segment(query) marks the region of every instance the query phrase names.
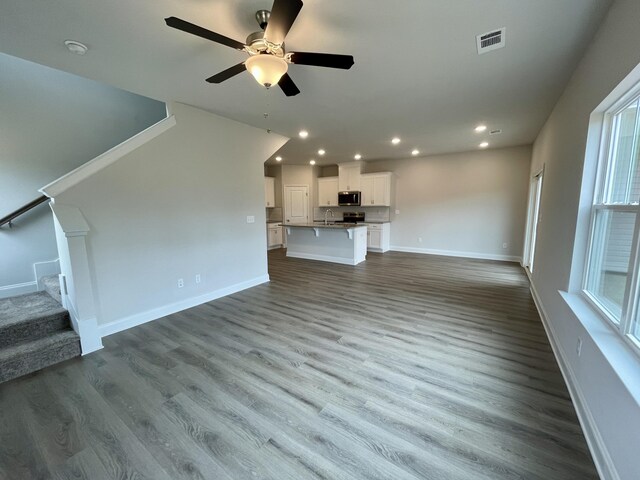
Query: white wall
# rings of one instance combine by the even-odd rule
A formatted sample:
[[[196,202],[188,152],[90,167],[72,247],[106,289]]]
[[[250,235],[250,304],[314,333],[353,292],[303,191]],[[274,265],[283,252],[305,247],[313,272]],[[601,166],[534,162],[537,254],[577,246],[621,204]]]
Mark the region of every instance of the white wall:
[[[56,202],[78,207],[92,228],[87,237],[89,261],[93,269],[94,292],[97,297],[97,322],[113,331],[127,327],[141,319],[149,320],[177,305],[226,289],[266,281],[267,275],[264,195],[264,161],[286,142],[285,138],[184,105],[175,104],[172,109],[177,125],[81,183],[56,197]],[[184,279],[185,287],[177,288],[178,278]],[[195,284],[196,273],[201,275],[203,283]],[[255,223],[247,224],[247,216],[255,216]]]
[[[83,78],[0,53],[0,97],[2,103],[0,121],[0,216],[4,216],[39,196],[38,189],[167,116],[164,104]],[[0,288],[33,281],[33,263],[58,258],[51,212],[46,205],[42,205],[16,220],[12,231],[5,227],[0,230]]]
[[[640,61],[640,27],[640,2],[636,0],[616,0],[536,141],[533,148],[532,172],[545,168],[533,285],[538,294],[559,352],[582,403],[586,418],[590,418],[595,440],[608,456],[622,480],[640,479],[640,463],[637,449],[640,436],[640,384],[640,361],[606,325],[583,323],[569,309],[557,291],[569,289],[571,268],[583,170],[590,172],[592,166],[584,164],[590,114]],[[576,346],[578,337],[584,340],[581,357],[577,357]],[[583,236],[587,224],[583,221],[577,236]],[[582,262],[584,257],[577,251],[576,262]]]
[[[520,147],[397,160],[368,162],[364,169],[367,173],[385,171],[395,172],[395,198],[391,210],[391,239],[392,249],[397,249],[487,258],[518,260],[522,254],[531,153],[531,147]],[[507,248],[503,248],[503,243],[507,243]]]

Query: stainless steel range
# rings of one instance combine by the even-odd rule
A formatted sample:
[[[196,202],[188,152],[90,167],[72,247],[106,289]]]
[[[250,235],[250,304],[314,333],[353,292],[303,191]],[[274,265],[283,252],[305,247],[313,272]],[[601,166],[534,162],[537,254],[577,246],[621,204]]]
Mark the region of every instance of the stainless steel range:
[[[342,223],[350,223],[354,224],[363,223],[365,222],[365,212],[344,212],[343,216],[343,220]]]

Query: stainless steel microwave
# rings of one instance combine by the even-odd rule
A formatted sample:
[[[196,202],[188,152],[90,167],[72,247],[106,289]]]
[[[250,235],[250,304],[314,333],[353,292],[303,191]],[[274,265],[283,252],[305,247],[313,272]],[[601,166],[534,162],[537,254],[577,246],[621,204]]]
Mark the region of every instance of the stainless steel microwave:
[[[361,191],[342,191],[338,193],[338,206],[361,206]]]

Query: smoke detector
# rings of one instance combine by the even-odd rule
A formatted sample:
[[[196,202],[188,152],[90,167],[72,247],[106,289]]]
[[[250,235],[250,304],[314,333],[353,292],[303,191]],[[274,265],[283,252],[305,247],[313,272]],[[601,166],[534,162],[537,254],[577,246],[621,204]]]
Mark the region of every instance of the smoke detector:
[[[493,50],[499,49],[505,47],[506,33],[506,26],[477,36],[477,46],[478,54],[483,54]]]
[[[72,40],[65,40],[64,43],[68,50],[72,53],[79,55],[83,55],[88,51],[88,47],[85,45],[79,42]]]

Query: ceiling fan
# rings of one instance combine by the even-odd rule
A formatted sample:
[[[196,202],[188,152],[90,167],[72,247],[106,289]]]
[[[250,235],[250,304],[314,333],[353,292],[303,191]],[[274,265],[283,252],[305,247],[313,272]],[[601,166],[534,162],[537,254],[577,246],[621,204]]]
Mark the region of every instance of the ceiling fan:
[[[250,55],[246,61],[242,62],[206,79],[210,83],[220,83],[246,70],[250,72],[258,82],[268,88],[277,83],[286,96],[295,96],[301,92],[287,73],[289,64],[307,65],[343,69],[350,69],[354,63],[353,56],[307,52],[285,52],[284,41],[303,5],[302,0],[275,0],[271,11],[259,10],[256,14],[256,19],[263,30],[249,34],[245,44],[176,17],[169,17],[164,20],[168,26],[245,52]]]

